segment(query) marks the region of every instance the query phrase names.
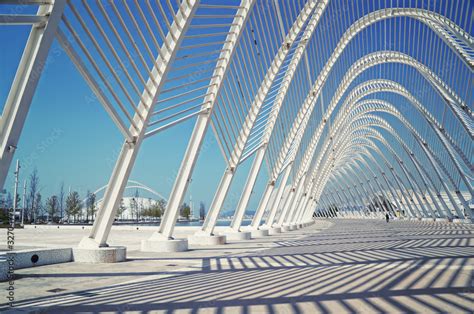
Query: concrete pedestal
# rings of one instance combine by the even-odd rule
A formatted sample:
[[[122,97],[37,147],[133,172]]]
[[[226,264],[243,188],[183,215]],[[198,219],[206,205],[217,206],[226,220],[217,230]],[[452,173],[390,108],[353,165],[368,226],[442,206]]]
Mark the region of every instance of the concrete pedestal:
[[[449,221],[449,219],[447,218],[436,218],[435,222],[436,221],[437,222],[448,223]]]
[[[265,237],[269,235],[269,230],[267,229],[252,229],[254,230],[250,230],[252,239],[253,238],[258,238]]]
[[[196,234],[192,235],[188,237],[188,243],[194,245],[210,246],[215,245],[221,245],[226,243],[226,236],[224,235],[214,235],[196,233]]]
[[[166,238],[162,235],[158,233],[153,234],[148,240],[141,240],[141,251],[148,252],[180,252],[188,250],[188,243],[187,239],[180,239]]]
[[[289,225],[284,225],[281,227],[281,231],[284,232],[288,232],[292,230]]]
[[[226,236],[227,241],[237,241],[250,240],[251,238],[251,232],[247,231],[226,231],[221,234]]]
[[[468,224],[472,223],[470,219],[461,219],[455,218],[457,219],[453,219],[453,223],[464,223]]]
[[[293,231],[298,229],[296,224],[290,224],[290,231]]]
[[[126,247],[118,246],[109,246],[99,247],[99,244],[93,239],[88,237],[84,237],[80,242],[78,247],[72,249],[72,260],[76,262],[91,263],[113,263],[126,261]]]
[[[90,263],[111,263],[122,262],[126,261],[126,247],[117,246],[115,247],[86,248],[81,247],[73,248],[73,259],[75,262]]]
[[[433,218],[425,218],[427,217],[420,219],[425,222],[433,222],[436,220]]]
[[[269,235],[274,235],[278,234],[282,232],[281,227],[273,227],[268,229],[269,233]]]

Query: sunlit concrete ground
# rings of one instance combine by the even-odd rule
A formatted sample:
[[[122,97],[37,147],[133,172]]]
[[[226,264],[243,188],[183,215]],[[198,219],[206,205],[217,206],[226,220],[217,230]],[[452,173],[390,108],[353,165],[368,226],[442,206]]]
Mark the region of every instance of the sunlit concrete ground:
[[[191,247],[192,251],[169,254],[152,254],[138,251],[138,241],[150,235],[151,231],[113,231],[112,242],[127,245],[129,261],[110,265],[92,265],[71,263],[38,267],[16,271],[19,276],[16,282],[17,311],[72,312],[133,312],[202,313],[304,313],[330,312],[337,313],[354,312],[367,313],[388,312],[399,313],[416,312],[471,313],[474,308],[474,290],[472,286],[472,273],[474,262],[474,227],[470,225],[400,221],[388,223],[376,220],[325,220],[305,229],[266,238],[206,248]],[[87,232],[64,230],[54,233],[50,230],[36,231],[40,234],[34,238],[34,230],[22,230],[17,233],[17,242],[32,245],[40,238],[46,246],[75,244]]]

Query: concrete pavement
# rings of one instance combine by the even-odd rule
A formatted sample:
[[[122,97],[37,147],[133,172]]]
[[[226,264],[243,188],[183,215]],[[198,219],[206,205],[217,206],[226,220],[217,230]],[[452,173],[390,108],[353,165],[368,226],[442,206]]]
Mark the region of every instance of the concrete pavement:
[[[443,223],[396,221],[388,224],[381,220],[335,220],[321,221],[309,227],[275,236],[212,247],[195,247],[187,252],[161,254],[140,252],[131,244],[129,248],[129,260],[125,263],[92,265],[73,263],[44,266],[16,271],[19,276],[16,282],[16,311],[38,311],[52,313],[92,312],[235,313],[316,313],[321,312],[344,313],[348,312],[373,313],[387,312],[394,313],[418,312],[423,313],[470,313],[474,307],[472,276],[474,261],[474,227],[470,225]],[[116,240],[127,233],[113,232]],[[127,239],[133,238],[140,236],[135,233]]]

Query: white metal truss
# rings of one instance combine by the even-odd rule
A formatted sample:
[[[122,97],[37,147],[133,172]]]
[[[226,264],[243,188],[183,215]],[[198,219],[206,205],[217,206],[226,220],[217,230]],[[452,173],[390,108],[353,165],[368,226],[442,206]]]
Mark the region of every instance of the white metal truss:
[[[190,140],[176,145],[187,146],[173,185],[159,229],[151,236],[163,240],[172,239],[175,225],[205,139],[211,129],[226,165],[200,233],[212,235],[227,196],[244,161],[254,158],[234,211],[231,229],[239,231],[262,169],[268,168],[268,178],[251,223],[253,229],[309,221],[313,215],[364,217],[399,210],[412,218],[473,218],[470,205],[473,195],[474,94],[472,87],[474,76],[474,37],[472,33],[472,5],[469,1],[315,0],[288,1],[254,0],[188,0],[130,1],[14,0],[2,1],[0,5],[22,5],[37,8],[36,14],[0,14],[0,25],[31,25],[31,30],[0,118],[0,188],[4,185],[32,100],[53,41],[57,40],[123,137],[124,142],[105,190],[104,198],[91,232],[79,245],[90,248],[105,247],[121,199],[143,142],[186,121],[195,121]]]

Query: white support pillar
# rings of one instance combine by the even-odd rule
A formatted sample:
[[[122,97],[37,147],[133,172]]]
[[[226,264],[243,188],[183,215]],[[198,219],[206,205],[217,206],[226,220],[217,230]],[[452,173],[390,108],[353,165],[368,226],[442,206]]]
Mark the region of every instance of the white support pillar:
[[[32,27],[5,104],[0,120],[0,189],[3,188],[15,152],[18,146],[18,142],[36,89],[46,62],[49,50],[53,41],[65,7],[66,0],[49,1],[51,4],[40,4],[39,8],[37,12],[37,16],[47,16],[47,22],[35,24]],[[6,50],[9,43],[5,43]],[[18,1],[20,5],[22,1]]]
[[[264,192],[252,221],[251,226],[253,228],[258,228],[269,202],[271,196],[275,186],[275,182],[272,181],[267,184]]]
[[[213,73],[213,78],[207,91],[207,95],[203,101],[203,110],[208,109],[199,115],[196,122],[173,187],[169,197],[168,203],[159,230],[153,234],[149,241],[159,241],[171,239],[176,221],[179,213],[179,208],[182,203],[189,185],[194,168],[205,136],[211,120],[211,115],[222,85],[224,79],[227,73],[231,59],[235,52],[235,49],[255,1],[256,0],[242,0],[240,7],[235,16]]]
[[[255,185],[260,168],[264,158],[265,154],[266,147],[264,146],[259,148],[257,152],[253,162],[246,182],[236,210],[232,221],[230,227],[235,231],[239,231],[251,194]]]
[[[218,216],[228,192],[228,190],[233,179],[234,175],[233,169],[229,169],[225,171],[225,172],[220,182],[219,187],[214,196],[214,198],[211,204],[210,209],[202,227],[201,232],[206,235],[212,235],[214,228],[218,218]]]
[[[312,17],[306,28],[302,37],[303,38],[296,48],[292,59],[289,65],[284,77],[272,108],[272,114],[265,129],[263,142],[262,153],[264,155],[278,117],[279,113],[287,94],[292,80],[305,51],[308,43],[319,21],[321,16],[324,11],[328,1],[324,0],[325,1],[319,1],[318,5],[315,9]],[[252,189],[257,178],[254,174],[259,172],[263,162],[263,156],[260,158],[256,156],[247,180],[243,190],[235,216],[240,217],[239,211],[245,211],[249,200],[248,189]],[[232,230],[237,230],[240,228],[242,220],[239,222],[234,219],[232,226]],[[258,228],[261,222],[259,221],[251,225],[252,228]],[[281,196],[275,200],[279,203]],[[274,178],[270,181],[275,181],[278,179]]]
[[[276,196],[271,208],[270,207],[270,212],[265,222],[265,227],[272,227],[273,224],[277,213],[281,203],[283,199],[283,194],[285,190],[287,182],[291,173],[291,164],[286,168],[280,184],[278,188]],[[256,222],[257,227],[260,225],[261,221]]]
[[[107,239],[109,234],[127,182],[133,167],[140,148],[145,136],[146,129],[161,89],[175,57],[196,10],[199,0],[190,0],[188,1],[183,1],[177,13],[175,22],[172,25],[170,31],[165,40],[168,42],[162,45],[163,58],[160,53],[156,60],[156,66],[152,67],[151,75],[148,79],[146,89],[143,91],[141,99],[137,107],[138,111],[133,118],[137,128],[130,127],[130,131],[134,138],[134,141],[126,141],[123,145],[106,190],[101,208],[98,213],[92,229],[88,237],[83,238],[78,247],[84,250],[93,250],[107,247]],[[124,247],[123,252],[119,255],[125,258]],[[152,98],[147,90],[151,91]]]
[[[317,2],[307,2],[304,7],[288,32],[284,42],[274,58],[271,65],[266,74],[250,107],[244,123],[241,128],[230,158],[230,168],[226,169],[226,173],[231,173],[230,177],[226,180],[222,180],[216,192],[215,198],[216,202],[211,206],[200,236],[208,235],[212,235],[217,219],[213,220],[213,216],[217,217],[222,208],[222,205],[230,187],[235,172],[239,164],[246,145],[261,108],[272,85],[279,72],[282,65],[290,50],[289,48],[293,45],[306,22],[312,15]],[[253,172],[258,172],[261,162],[253,167]],[[231,236],[235,235],[235,230],[231,230]],[[253,185],[251,181],[249,181],[249,185]],[[261,160],[263,162],[263,155]],[[251,188],[249,186],[245,189]]]
[[[298,185],[294,193],[294,196],[292,200],[289,199],[284,208],[278,220],[277,226],[281,226],[287,222],[289,223],[288,219],[290,216],[296,209],[304,189],[304,182],[301,180]]]
[[[272,226],[282,227],[284,221],[284,217],[289,210],[292,204],[295,199],[296,194],[296,190],[295,188],[291,188],[283,202],[282,211],[281,209],[280,214],[277,220],[276,216],[275,215],[275,219],[272,223]],[[280,220],[282,221],[280,225]]]

